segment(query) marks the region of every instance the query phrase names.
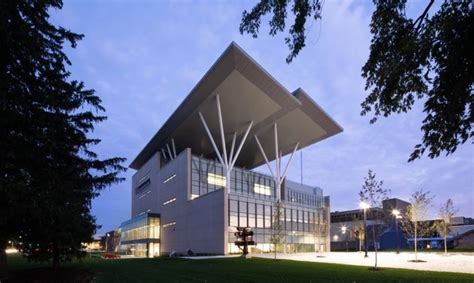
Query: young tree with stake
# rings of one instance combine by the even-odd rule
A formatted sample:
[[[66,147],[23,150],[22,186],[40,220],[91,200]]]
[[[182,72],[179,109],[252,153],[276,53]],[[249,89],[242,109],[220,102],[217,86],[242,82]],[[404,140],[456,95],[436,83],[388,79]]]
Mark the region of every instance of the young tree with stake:
[[[277,200],[274,207],[273,216],[272,234],[270,240],[274,247],[274,259],[277,259],[277,249],[283,242],[284,244],[284,237],[282,213],[282,204],[280,200]]]
[[[454,207],[453,201],[449,198],[441,207],[439,212],[439,216],[441,219],[441,221],[437,223],[435,229],[436,227],[437,232],[444,238],[444,246],[445,254],[447,254],[447,238],[449,234],[450,230],[449,225],[450,227],[450,222],[452,217],[454,217],[457,212],[457,211]]]
[[[368,171],[368,177],[364,177],[364,183],[362,189],[359,193],[360,201],[364,202],[373,208],[371,212],[374,219],[383,221],[385,217],[383,211],[379,211],[374,208],[381,208],[383,205],[383,201],[387,199],[390,193],[390,189],[383,189],[383,181],[376,181],[376,174],[371,170]],[[378,269],[377,239],[380,235],[383,230],[384,225],[378,225],[374,223],[371,227],[372,234],[375,253],[375,260],[374,269]],[[367,236],[367,233],[364,234]]]
[[[407,211],[404,217],[400,220],[401,227],[407,237],[413,238],[414,244],[415,258],[414,262],[421,262],[421,260],[418,260],[417,254],[418,250],[418,237],[427,234],[433,229],[430,223],[426,221],[428,213],[428,209],[430,205],[433,198],[428,191],[419,190],[413,193],[410,199],[410,204],[407,208]]]

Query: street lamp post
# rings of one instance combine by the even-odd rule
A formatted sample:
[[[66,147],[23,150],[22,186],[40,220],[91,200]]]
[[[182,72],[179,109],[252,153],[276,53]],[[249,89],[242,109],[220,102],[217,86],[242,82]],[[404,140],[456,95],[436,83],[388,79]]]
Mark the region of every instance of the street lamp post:
[[[344,239],[346,250],[347,253],[348,251],[348,247],[347,236],[346,234],[347,228],[346,226],[342,226],[341,229],[343,236],[344,234]]]
[[[396,209],[395,208],[392,212],[395,218],[396,234],[397,248],[397,252],[395,253],[399,254],[399,233],[398,220],[401,216],[400,215],[400,211]]]
[[[105,249],[105,250],[107,254],[108,250],[109,242],[108,244],[110,235],[109,233],[106,233]]]
[[[370,207],[369,204],[363,201],[360,203],[360,207],[363,209],[364,221],[364,239],[365,253],[364,257],[368,257],[368,253],[367,238],[367,209]]]

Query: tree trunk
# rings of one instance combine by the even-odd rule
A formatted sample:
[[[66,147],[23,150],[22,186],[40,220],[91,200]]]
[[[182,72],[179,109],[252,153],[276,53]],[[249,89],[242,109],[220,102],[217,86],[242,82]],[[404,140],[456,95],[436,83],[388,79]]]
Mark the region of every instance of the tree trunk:
[[[277,246],[278,245],[274,244],[274,257],[275,261],[277,257]]]
[[[56,244],[53,244],[53,255],[52,266],[55,271],[57,271],[58,270],[60,265],[59,254],[59,250]]]
[[[5,250],[7,247],[7,241],[5,240],[1,240],[0,243],[0,282],[6,282],[8,279],[8,273],[7,256]]]
[[[444,239],[444,244],[445,254],[447,254],[447,235],[445,232]]]
[[[417,223],[415,220],[414,227],[415,227],[414,231],[415,229],[414,234],[414,238],[415,254],[415,261],[417,261]]]
[[[374,225],[372,225],[373,241],[374,245],[375,257],[375,267],[373,268],[377,269],[377,247],[376,243],[375,230]]]

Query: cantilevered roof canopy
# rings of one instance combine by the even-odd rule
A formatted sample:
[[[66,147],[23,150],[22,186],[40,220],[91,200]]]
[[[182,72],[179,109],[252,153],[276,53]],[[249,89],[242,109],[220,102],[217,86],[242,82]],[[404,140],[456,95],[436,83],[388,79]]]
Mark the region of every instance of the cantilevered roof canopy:
[[[291,153],[296,143],[302,148],[341,132],[342,128],[319,107],[302,89],[298,89],[292,93],[288,91],[237,45],[233,42],[224,52],[165,123],[133,161],[129,166],[134,169],[138,169],[154,154],[164,149],[174,140],[177,152],[189,147],[195,155],[202,155],[209,158],[218,158],[201,122],[198,113],[202,113],[215,140],[220,140],[220,134],[215,95],[219,94],[221,104],[226,144],[229,149],[232,142],[234,132],[237,132],[237,141],[240,141],[246,130],[249,123],[253,120],[253,126],[236,162],[237,166],[251,169],[266,163],[253,136],[257,135],[270,161],[275,159],[274,133],[272,127],[275,121],[278,125],[279,148],[283,155]]]

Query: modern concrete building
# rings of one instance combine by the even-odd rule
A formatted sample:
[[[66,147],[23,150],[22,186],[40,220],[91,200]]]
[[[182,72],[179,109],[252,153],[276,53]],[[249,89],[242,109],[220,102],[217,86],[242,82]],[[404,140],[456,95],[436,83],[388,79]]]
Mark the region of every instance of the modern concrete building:
[[[121,226],[122,248],[138,255],[152,256],[173,253],[227,254],[240,251],[233,243],[235,239],[233,234],[236,227],[252,227],[257,244],[250,252],[271,251],[271,241],[274,205],[279,200],[283,205],[281,222],[285,233],[285,245],[281,248],[287,251],[313,251],[318,248],[329,250],[329,197],[324,197],[321,188],[297,183],[286,179],[286,174],[293,155],[296,151],[341,132],[342,128],[332,119],[300,88],[290,93],[237,45],[233,42],[224,52],[160,129],[132,162],[130,168],[137,170],[132,179],[132,204],[131,219]],[[267,164],[271,174],[267,175],[251,171],[255,168]],[[282,158],[288,155],[284,163]]]

